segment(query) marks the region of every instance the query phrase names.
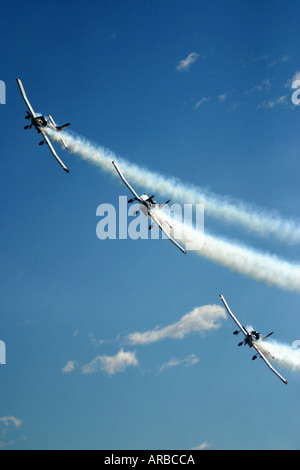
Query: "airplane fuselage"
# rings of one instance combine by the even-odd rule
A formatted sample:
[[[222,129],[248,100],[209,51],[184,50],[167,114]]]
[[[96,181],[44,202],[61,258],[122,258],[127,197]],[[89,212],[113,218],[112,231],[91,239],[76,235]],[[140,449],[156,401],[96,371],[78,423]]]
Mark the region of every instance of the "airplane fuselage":
[[[31,118],[32,123],[38,132],[40,132],[41,128],[43,131],[45,128],[49,128],[53,130],[56,130],[55,126],[48,120],[43,116],[40,116],[36,118]]]
[[[40,116],[36,117],[30,116],[31,124],[31,125],[25,127],[25,129],[31,128],[33,126],[39,134],[42,130],[43,131],[45,132],[47,128],[49,128],[53,130],[56,130],[55,126],[47,119],[44,116]]]
[[[147,194],[143,194],[140,198],[143,202],[144,201],[140,206],[140,210],[145,216],[149,216],[151,211],[152,210],[158,205],[156,201],[150,200],[149,201],[149,197]]]
[[[245,342],[250,348],[253,347],[253,344],[261,339],[261,334],[255,331],[254,330],[251,326],[250,329],[250,331],[245,330],[248,332],[246,339],[245,337]]]

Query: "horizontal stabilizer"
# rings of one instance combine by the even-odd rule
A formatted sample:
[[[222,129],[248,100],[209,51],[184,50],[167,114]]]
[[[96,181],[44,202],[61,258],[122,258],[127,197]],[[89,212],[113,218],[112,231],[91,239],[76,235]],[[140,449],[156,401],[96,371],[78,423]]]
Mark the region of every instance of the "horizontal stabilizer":
[[[160,204],[160,209],[161,209],[165,206],[169,204],[171,201],[171,199],[170,199],[164,203],[161,205]]]
[[[57,131],[61,132],[63,130],[71,125],[71,123],[68,123],[62,126],[56,126]]]
[[[264,341],[265,340],[274,334],[274,332],[271,333],[261,339]]]

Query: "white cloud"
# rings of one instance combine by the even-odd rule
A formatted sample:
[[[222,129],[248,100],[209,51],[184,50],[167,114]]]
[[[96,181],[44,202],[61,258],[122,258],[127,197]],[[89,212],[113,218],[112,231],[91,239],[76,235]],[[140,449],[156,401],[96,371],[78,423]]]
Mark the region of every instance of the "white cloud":
[[[205,305],[207,306],[197,307],[191,312],[185,315],[177,322],[166,327],[162,328],[157,327],[153,330],[147,331],[143,333],[137,332],[128,335],[129,342],[134,345],[141,344],[147,344],[157,342],[167,338],[182,339],[188,334],[194,332],[202,332],[214,329],[218,329],[220,326],[219,320],[227,318],[224,309],[217,305]]]
[[[292,89],[293,82],[297,80],[300,80],[300,71],[297,71],[291,79],[287,80],[287,81],[284,86],[285,88],[289,88]]]
[[[8,416],[10,417],[4,417],[0,418],[0,424],[2,423],[6,428],[10,423],[14,424],[16,428],[20,427],[22,423],[21,420],[18,419],[12,416]]]
[[[233,94],[233,91],[229,90],[224,93],[219,95],[218,98],[218,99],[220,103],[224,103],[227,99],[227,98]]]
[[[257,109],[271,109],[279,105],[285,105],[288,103],[288,99],[286,95],[282,95],[284,96],[279,96],[278,98],[269,100],[270,101],[265,101],[261,104],[257,106]]]
[[[135,352],[124,351],[122,348],[118,353],[114,356],[101,355],[96,357],[89,363],[83,366],[81,370],[83,374],[91,374],[95,373],[99,371],[103,371],[109,374],[109,375],[113,375],[118,372],[123,372],[127,367],[132,366],[138,366],[138,361]]]
[[[197,307],[192,311],[185,315],[177,322],[163,328],[156,327],[154,330],[147,331],[143,333],[137,332],[128,335],[126,338],[129,343],[133,345],[139,345],[152,343],[160,341],[166,338],[182,339],[191,332],[203,332],[220,328],[220,320],[227,318],[225,311],[220,305],[205,305],[207,306]],[[135,352],[121,350],[115,356],[103,355],[99,355],[95,357],[88,363],[80,367],[81,373],[86,374],[93,374],[100,371],[105,372],[111,376],[119,372],[123,372],[129,366],[137,367],[139,363]],[[173,358],[159,368],[159,373],[168,368],[181,365],[190,366],[196,365],[199,361],[196,355],[192,354],[183,359]],[[78,361],[71,360],[63,367],[62,372],[66,374],[73,372],[78,366]]]
[[[271,88],[271,83],[269,79],[264,79],[261,83],[255,86],[251,89],[250,90],[245,92],[246,95],[256,92],[260,92],[267,91]]]
[[[192,354],[183,359],[172,358],[172,359],[162,365],[159,369],[158,373],[160,373],[167,369],[181,365],[185,365],[187,367],[195,365],[199,362],[199,358],[194,354]]]
[[[264,53],[254,57],[252,56],[245,56],[240,59],[243,67],[247,67],[262,61],[267,61],[269,58],[268,54]]]
[[[218,99],[219,97],[219,102],[224,102],[227,98],[228,94],[226,93],[219,95]]]
[[[296,80],[300,80],[300,73],[298,70],[294,75],[292,79],[292,82]]]
[[[205,97],[203,98],[199,101],[196,103],[195,108],[196,109],[200,107],[201,105],[210,100],[210,98]]]
[[[181,60],[176,68],[179,71],[185,71],[189,69],[192,63],[193,64],[199,57],[199,56],[197,53],[193,52],[194,53],[189,54],[186,59]]]
[[[210,444],[206,442],[204,442],[198,446],[195,447],[190,450],[197,450],[195,451],[199,450],[199,451],[208,449],[210,446]]]
[[[75,361],[71,360],[73,361],[69,361],[66,365],[62,370],[63,373],[70,373],[75,370]]]
[[[15,443],[15,440],[8,440],[9,429],[11,424],[16,428],[20,427],[22,423],[21,420],[16,418],[12,416],[8,416],[0,418],[0,449],[11,446]]]
[[[271,68],[278,64],[288,62],[290,60],[288,56],[284,56],[279,59],[275,60],[268,65],[268,68]]]

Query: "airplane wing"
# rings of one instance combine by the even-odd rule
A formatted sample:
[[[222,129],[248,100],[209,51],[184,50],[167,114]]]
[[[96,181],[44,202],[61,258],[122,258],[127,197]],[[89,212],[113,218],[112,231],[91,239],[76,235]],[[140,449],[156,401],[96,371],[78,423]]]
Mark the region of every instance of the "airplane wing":
[[[224,305],[227,311],[231,317],[237,325],[243,334],[246,336],[248,335],[248,333],[245,329],[240,323],[231,311],[223,295],[220,295],[220,298]]]
[[[25,92],[25,90],[23,86],[22,81],[19,79],[17,79],[17,82],[23,98],[27,106],[29,111],[33,118],[37,117],[29,101]]]
[[[160,229],[175,246],[180,249],[181,252],[185,254],[187,253],[185,249],[169,234],[163,226],[153,214],[149,213],[149,217],[153,220],[155,224],[157,224]]]
[[[255,344],[253,344],[253,348],[256,350],[259,355],[270,369],[284,384],[286,384],[288,383],[275,369],[270,363],[264,355]]]
[[[113,164],[121,179],[131,192],[134,196],[136,200],[142,203],[144,203],[143,202],[136,192],[134,190],[127,181],[123,175],[115,161],[113,161],[112,164]]]
[[[69,171],[67,167],[66,167],[62,161],[58,156],[50,141],[50,140],[47,135],[42,129],[41,132],[43,135],[44,139],[53,155],[58,162],[64,170],[65,171],[68,173],[69,173]]]

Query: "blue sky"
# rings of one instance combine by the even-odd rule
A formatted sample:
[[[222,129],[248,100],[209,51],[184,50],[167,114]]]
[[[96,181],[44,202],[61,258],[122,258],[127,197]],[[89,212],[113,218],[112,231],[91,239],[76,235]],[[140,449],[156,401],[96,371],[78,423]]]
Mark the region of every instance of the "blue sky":
[[[145,0],[60,3],[54,0],[51,5],[29,0],[5,2],[1,7],[1,78],[6,84],[6,105],[0,105],[1,179],[1,305],[0,338],[6,343],[7,365],[0,365],[1,384],[0,447],[7,449],[189,449],[201,446],[211,449],[299,449],[299,375],[280,367],[289,384],[286,388],[260,361],[251,362],[252,351],[237,348],[231,319],[219,319],[217,328],[202,333],[191,331],[180,339],[168,337],[148,344],[131,344],[128,335],[165,328],[178,322],[197,307],[218,304],[221,292],[242,323],[250,323],[264,333],[275,330],[276,340],[288,344],[300,339],[299,293],[270,286],[191,253],[185,256],[164,240],[98,240],[96,209],[102,203],[117,205],[119,195],[128,195],[127,189],[96,166],[55,146],[71,173],[65,175],[46,148],[39,148],[37,133],[23,131],[25,108],[15,80],[21,78],[35,112],[51,113],[59,125],[71,121],[73,131],[133,163],[218,195],[223,200],[242,201],[269,214],[274,211],[283,219],[299,220],[299,109],[291,101],[291,81],[300,70],[299,27],[300,3],[276,1],[213,1]],[[205,216],[206,230],[293,262],[299,261],[299,247],[268,237],[256,237],[239,227]],[[190,56],[193,60],[184,70],[178,66]]]

